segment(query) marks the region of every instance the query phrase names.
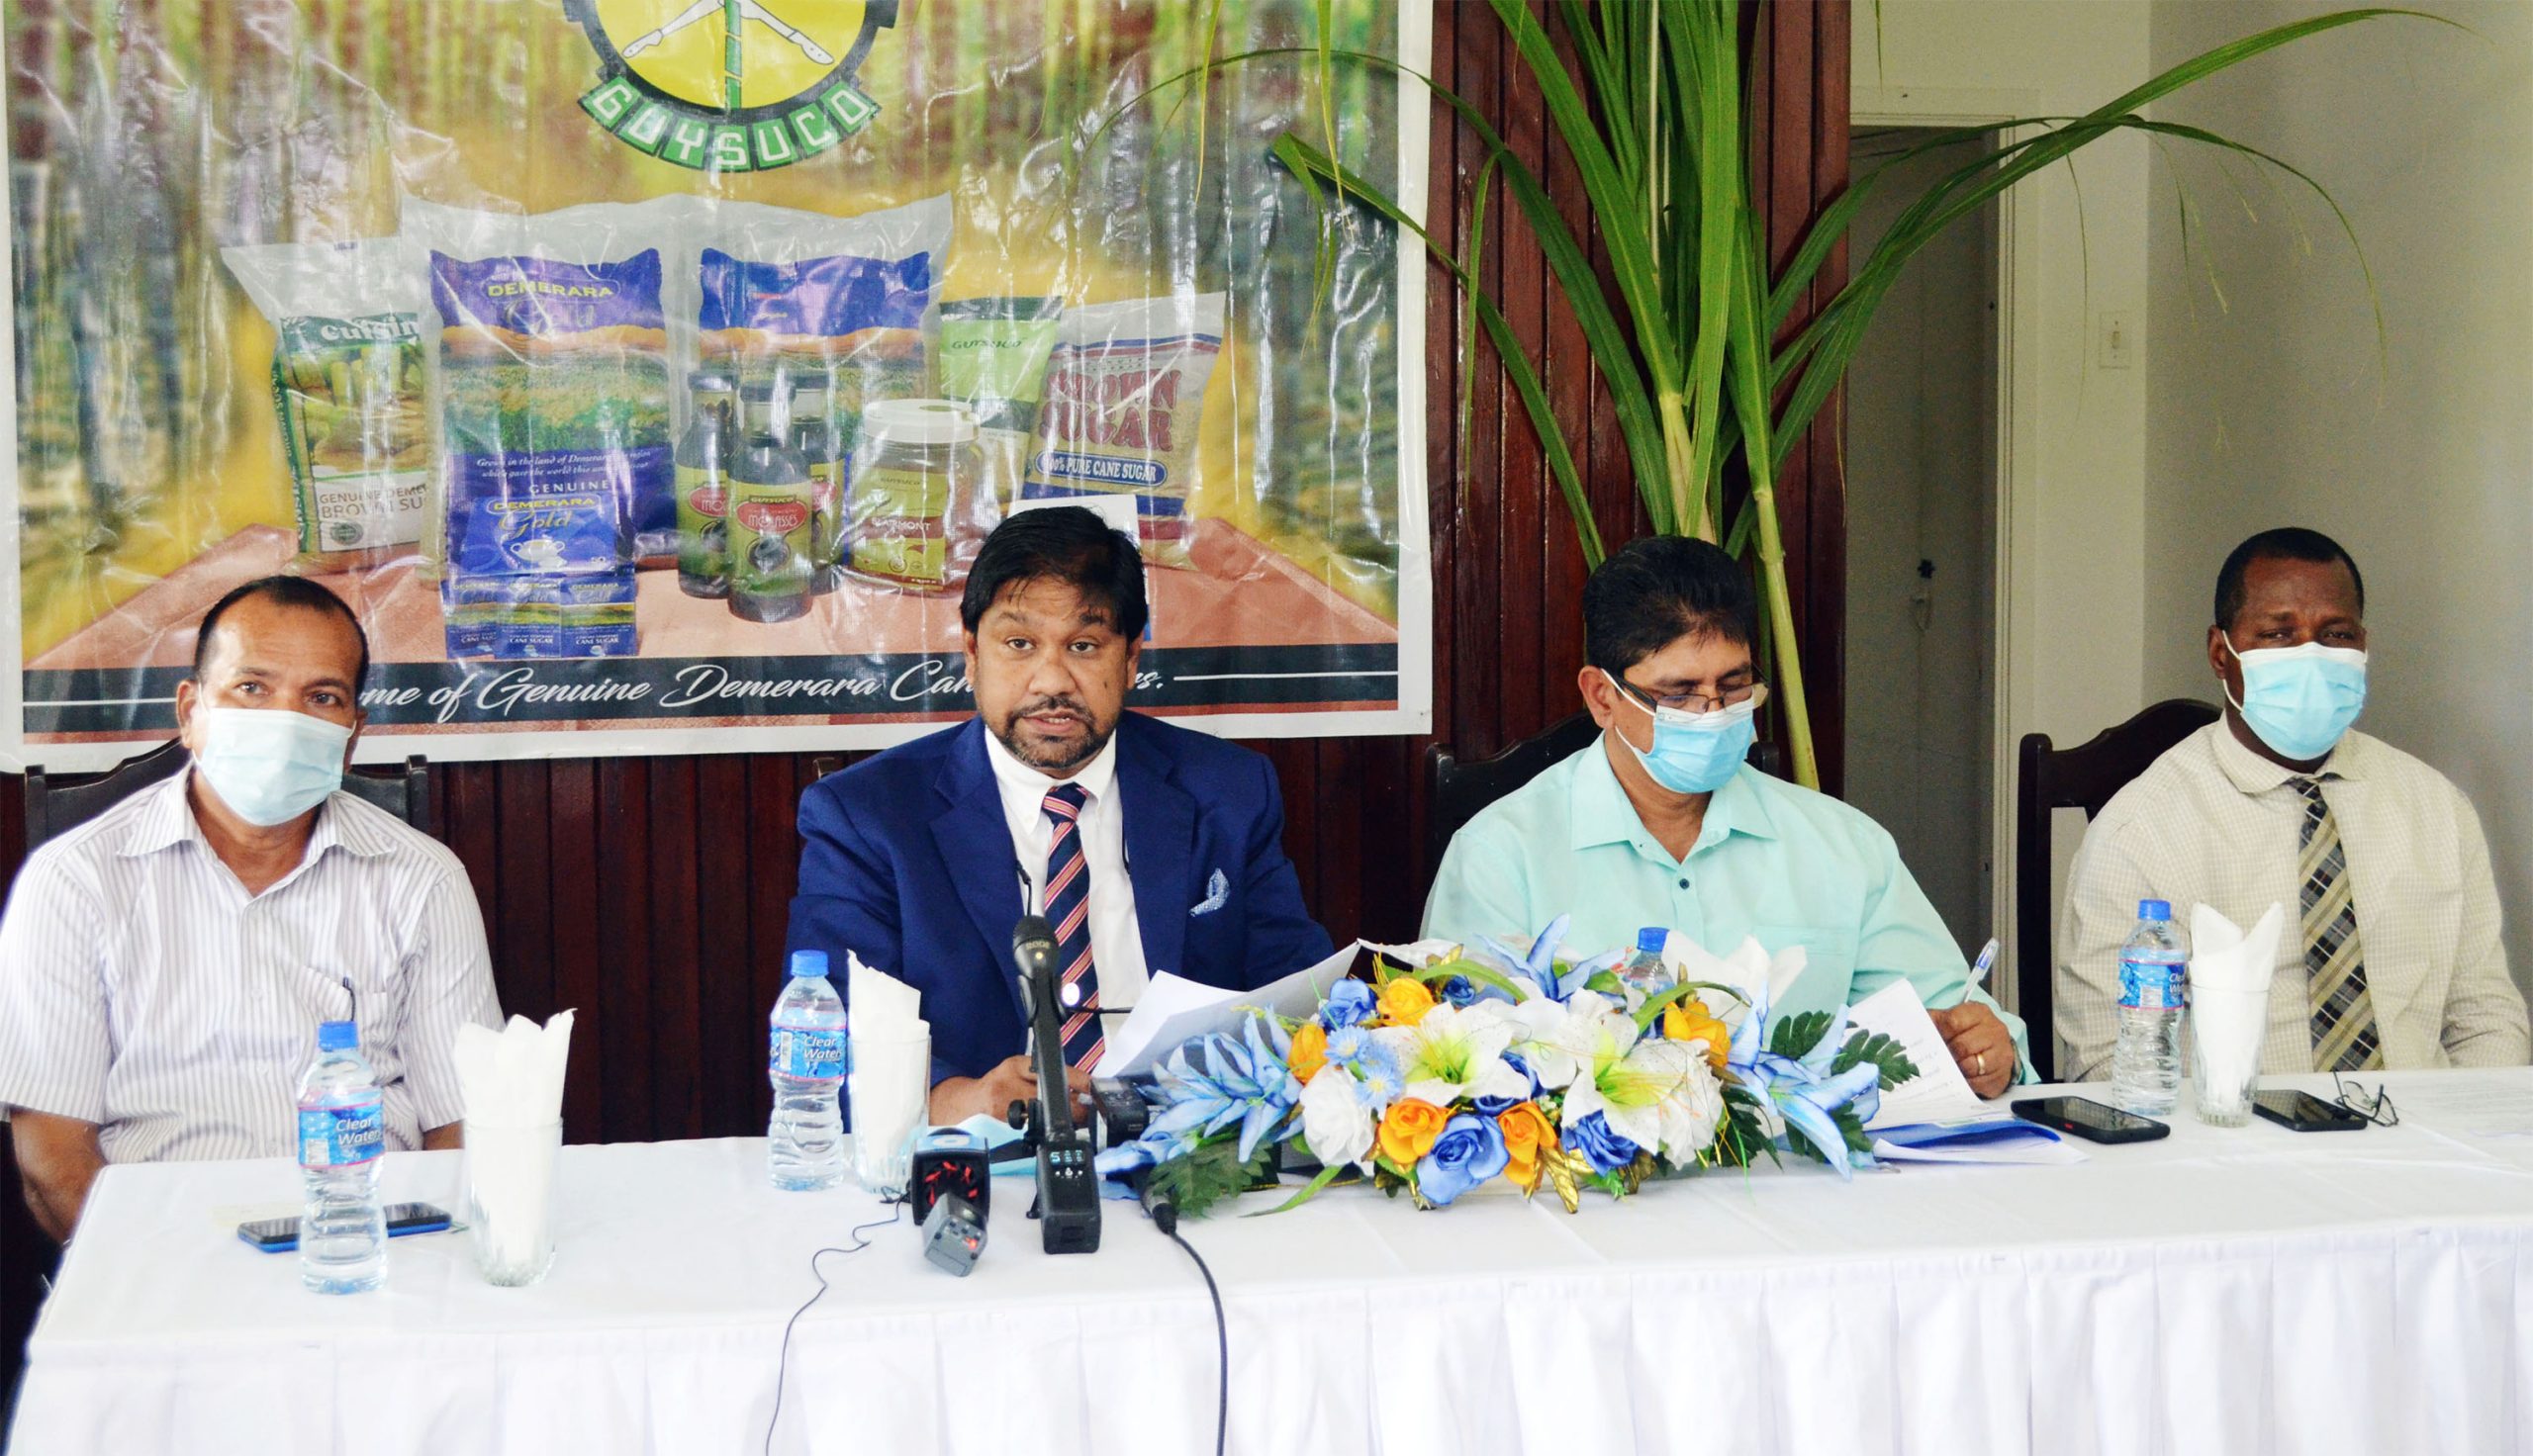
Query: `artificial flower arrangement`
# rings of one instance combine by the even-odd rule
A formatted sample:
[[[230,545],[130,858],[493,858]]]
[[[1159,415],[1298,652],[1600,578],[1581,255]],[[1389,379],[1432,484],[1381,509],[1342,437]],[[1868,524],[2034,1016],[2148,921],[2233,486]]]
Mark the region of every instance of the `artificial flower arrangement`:
[[[1454,947],[1415,967],[1377,964],[1374,981],[1340,980],[1310,1017],[1292,1021],[1254,1009],[1238,1035],[1210,1034],[1179,1046],[1156,1070],[1161,1103],[1142,1138],[1099,1154],[1102,1174],[1146,1179],[1192,1217],[1229,1195],[1270,1182],[1278,1146],[1297,1138],[1323,1171],[1281,1207],[1296,1207],[1351,1170],[1426,1209],[1445,1206],[1496,1179],[1530,1197],[1545,1185],[1573,1213],[1587,1187],[1625,1197],[1646,1182],[1794,1152],[1826,1161],[1843,1176],[1875,1162],[1865,1129],[1883,1092],[1919,1074],[1891,1038],[1848,1029],[1846,1012],[1773,1013],[1804,961],[1799,946],[1771,958],[1754,940],[1721,959],[1691,947],[1686,960],[1631,969],[1620,952],[1571,963],[1557,950],[1568,921],[1562,916],[1529,946]],[[1690,978],[1702,966],[1728,980]]]

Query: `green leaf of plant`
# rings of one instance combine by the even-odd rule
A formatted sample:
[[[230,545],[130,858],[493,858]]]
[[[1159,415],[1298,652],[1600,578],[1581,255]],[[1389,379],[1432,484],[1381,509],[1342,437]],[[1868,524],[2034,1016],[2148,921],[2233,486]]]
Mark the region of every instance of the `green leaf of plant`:
[[[1274,1208],[1254,1213],[1247,1217],[1261,1217],[1287,1212],[1299,1207],[1314,1197],[1351,1168],[1350,1164],[1340,1164],[1325,1168],[1292,1197]]]
[[[1832,1020],[1830,1012],[1813,1011],[1779,1018],[1773,1025],[1768,1048],[1772,1053],[1798,1059],[1810,1053],[1828,1031]]]
[[[1831,1075],[1843,1073],[1868,1062],[1880,1068],[1880,1089],[1889,1090],[1917,1077],[1921,1072],[1899,1042],[1888,1035],[1859,1028],[1855,1030],[1830,1063]]]

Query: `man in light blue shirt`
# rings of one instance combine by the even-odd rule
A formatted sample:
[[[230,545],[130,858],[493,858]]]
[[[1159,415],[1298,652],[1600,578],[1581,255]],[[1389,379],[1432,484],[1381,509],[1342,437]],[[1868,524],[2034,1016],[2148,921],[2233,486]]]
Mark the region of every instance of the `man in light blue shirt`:
[[[1721,955],[1754,935],[1771,953],[1801,944],[1808,967],[1781,1009],[1799,1011],[1855,1003],[1900,976],[1914,983],[1974,1091],[1996,1097],[2022,1074],[2024,1028],[1970,985],[1966,960],[1881,828],[1847,804],[1761,774],[1742,762],[1765,691],[1752,663],[1758,607],[1743,570],[1715,545],[1673,536],[1637,540],[1607,560],[1585,588],[1586,658],[1578,684],[1603,736],[1479,814],[1452,840],[1425,912],[1424,935],[1470,943],[1490,934],[1525,940],[1567,913],[1566,948],[1583,956],[1634,945],[1640,927],[1674,929]]]

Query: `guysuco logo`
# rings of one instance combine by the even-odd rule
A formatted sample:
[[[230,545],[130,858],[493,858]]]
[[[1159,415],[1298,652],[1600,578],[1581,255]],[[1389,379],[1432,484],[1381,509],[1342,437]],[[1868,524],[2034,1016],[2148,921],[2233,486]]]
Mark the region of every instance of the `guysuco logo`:
[[[855,82],[878,31],[894,26],[897,0],[570,0],[568,14],[582,25],[601,63],[601,81],[579,99],[584,110],[624,143],[676,165],[719,173],[781,168],[827,150],[870,123],[880,108]]]

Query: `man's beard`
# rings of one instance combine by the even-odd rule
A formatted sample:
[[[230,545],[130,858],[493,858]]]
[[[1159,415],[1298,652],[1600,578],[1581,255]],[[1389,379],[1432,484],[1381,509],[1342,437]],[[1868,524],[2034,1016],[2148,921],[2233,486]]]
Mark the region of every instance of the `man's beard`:
[[[1052,777],[1072,773],[1097,756],[1113,735],[1114,722],[1102,731],[1085,705],[1077,698],[1066,696],[1051,696],[1025,702],[1008,715],[1002,726],[990,728],[997,740],[1022,764]],[[1075,714],[1089,731],[1077,748],[1031,745],[1020,736],[1021,719],[1053,709],[1061,709]]]

